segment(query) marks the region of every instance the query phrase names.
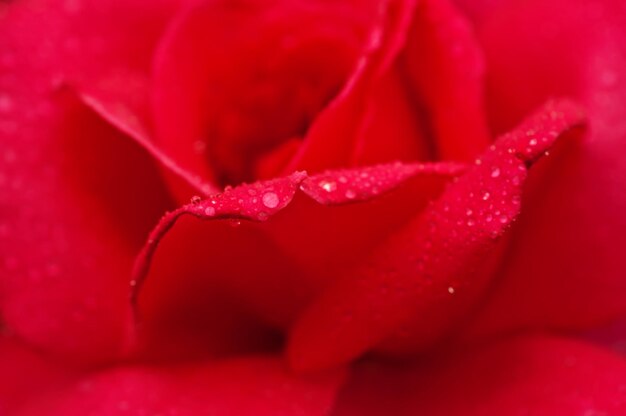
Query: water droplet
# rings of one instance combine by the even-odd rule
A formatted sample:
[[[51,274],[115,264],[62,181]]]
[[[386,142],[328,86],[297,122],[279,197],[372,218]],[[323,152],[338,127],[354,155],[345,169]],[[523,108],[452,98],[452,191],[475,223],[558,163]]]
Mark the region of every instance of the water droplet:
[[[352,190],[347,190],[345,194],[346,198],[350,199],[354,199],[356,197],[356,193]]]
[[[485,201],[489,199],[490,195],[490,193],[488,192],[484,192],[482,198]]]
[[[502,215],[500,218],[500,222],[503,224],[507,223],[508,221],[508,217],[506,215]]]
[[[319,186],[325,190],[327,192],[332,192],[336,190],[336,183],[333,181],[323,180],[319,182]]]
[[[500,169],[496,167],[492,170],[491,175],[492,178],[496,178],[500,176]]]
[[[468,216],[469,216],[473,215],[473,211],[471,209],[467,209],[466,214]]]
[[[448,293],[453,294],[455,293],[455,289],[451,286],[447,288],[448,292]]]
[[[348,182],[347,178],[344,176],[340,176],[338,179],[340,183],[344,183],[344,184]]]
[[[200,196],[194,195],[193,197],[192,195],[191,202],[193,204],[197,204],[201,202],[202,198]]]
[[[530,140],[529,143],[532,146],[536,146],[537,144],[537,140],[534,138]]]
[[[265,206],[269,208],[276,208],[280,202],[278,197],[275,193],[271,192],[269,192],[264,194],[262,199]]]
[[[214,216],[216,213],[216,211],[214,207],[210,206],[207,206],[204,211],[205,215],[210,216]]]
[[[488,215],[485,217],[485,221],[488,223],[489,223],[493,220],[493,216],[492,215]]]

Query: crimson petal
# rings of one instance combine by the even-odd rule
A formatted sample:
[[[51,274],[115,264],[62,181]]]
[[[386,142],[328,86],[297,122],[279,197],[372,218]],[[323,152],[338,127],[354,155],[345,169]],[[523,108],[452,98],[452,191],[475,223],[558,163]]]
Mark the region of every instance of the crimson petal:
[[[238,3],[207,1],[200,2],[179,15],[162,40],[154,62],[154,84],[152,101],[156,135],[159,145],[179,163],[206,181],[235,184],[252,179],[255,161],[288,140],[303,134],[303,130],[335,93],[354,64],[364,41],[364,33],[369,26],[371,10],[375,2],[361,2],[357,4],[329,2],[307,2],[246,0]],[[289,174],[298,169],[287,169]]]
[[[385,414],[404,415],[444,416],[557,415],[620,415],[626,413],[626,362],[624,358],[595,346],[572,340],[541,336],[529,336],[505,340],[458,354],[444,355],[410,365],[397,365],[363,364],[358,366],[350,381],[339,397],[334,416],[376,416]]]
[[[82,101],[105,120],[122,132],[126,134],[149,153],[164,168],[166,177],[173,177],[172,191],[181,199],[189,199],[191,195],[198,194],[208,195],[218,191],[212,184],[203,181],[200,177],[193,175],[177,163],[155,144],[146,107],[148,96],[148,81],[139,74],[116,74],[115,76],[101,79],[88,86],[80,86],[78,94]]]
[[[436,151],[442,160],[470,160],[480,154],[491,140],[487,125],[485,107],[483,102],[484,74],[485,65],[481,49],[471,29],[470,24],[449,0],[426,0],[419,4],[415,14],[415,18],[402,57],[408,82],[413,88],[415,93],[424,103],[436,140]]]
[[[366,114],[369,95],[383,74],[390,70],[397,56],[401,52],[411,21],[415,4],[413,0],[392,1],[383,2],[384,6],[381,21],[371,29],[369,42],[355,69],[341,91],[328,106],[317,117],[307,133],[305,140],[299,150],[286,168],[286,172],[296,169],[305,169],[313,171],[347,166],[354,151],[355,146],[367,125]]]
[[[548,104],[515,130],[499,139],[457,182],[450,185],[442,196],[420,216],[394,234],[353,270],[348,271],[306,310],[291,332],[288,356],[295,369],[309,370],[337,365],[357,357],[405,326],[408,344],[417,347],[427,346],[440,337],[480,299],[490,275],[475,271],[518,215],[522,188],[528,167],[565,132],[583,122],[581,112],[569,102],[557,101]]]
[[[601,1],[576,0],[569,2],[539,0],[522,2],[502,1],[491,7],[485,2],[470,2],[477,17],[478,33],[484,48],[489,67],[489,106],[494,129],[501,130],[510,127],[529,109],[550,96],[566,94],[584,105],[589,119],[589,138],[541,167],[543,175],[531,175],[525,197],[527,203],[521,216],[510,258],[502,271],[502,278],[491,299],[467,333],[473,337],[499,334],[523,328],[557,328],[570,331],[593,327],[626,312],[626,268],[623,253],[626,242],[626,196],[624,192],[626,136],[626,77],[620,75],[626,73],[626,12],[623,2],[611,0]]]
[[[88,414],[109,415],[126,414],[235,415],[251,415],[268,416],[285,415],[320,416],[327,415],[332,407],[336,393],[345,377],[341,371],[304,378],[289,374],[279,359],[267,357],[248,357],[224,361],[195,363],[187,366],[162,367],[129,366],[110,369],[84,378],[70,388],[41,400],[19,412],[20,416],[33,415],[77,415]]]
[[[62,387],[71,382],[79,372],[70,368],[65,368],[60,364],[32,350],[10,336],[2,335],[0,339],[0,373],[2,377],[0,381],[0,414],[7,415],[20,406],[33,400],[33,397],[38,396]]]
[[[398,163],[351,170],[330,171],[314,176],[299,173],[283,178],[237,187],[203,200],[198,199],[165,216],[153,232],[137,262],[133,284],[133,293],[141,324],[139,328],[140,340],[159,347],[169,342],[181,344],[184,334],[207,334],[205,353],[221,353],[260,346],[256,342],[271,346],[271,336],[248,337],[244,334],[264,332],[258,321],[274,328],[285,329],[311,299],[333,279],[337,269],[358,261],[376,242],[411,218],[440,193],[445,183],[461,172],[463,166],[448,164],[404,164]]]
[[[176,2],[160,1],[147,5],[143,2],[69,2],[62,7],[55,1],[28,0],[2,4],[0,16],[0,138],[3,156],[0,177],[0,279],[2,317],[6,326],[29,343],[76,358],[99,360],[117,355],[124,347],[129,311],[126,295],[127,276],[132,266],[132,259],[150,226],[171,203],[152,161],[130,141],[112,129],[58,86],[69,77],[82,84],[101,70],[128,66],[137,71],[146,68],[154,41]],[[144,30],[136,31],[140,21]]]

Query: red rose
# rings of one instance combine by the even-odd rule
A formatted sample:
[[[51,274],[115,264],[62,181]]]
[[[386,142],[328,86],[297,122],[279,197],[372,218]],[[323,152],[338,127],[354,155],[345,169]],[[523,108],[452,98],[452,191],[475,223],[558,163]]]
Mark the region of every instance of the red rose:
[[[625,414],[626,361],[607,347],[622,339],[618,329],[600,330],[626,311],[623,249],[626,245],[623,142],[626,137],[626,25],[626,9],[619,1],[521,1],[377,0],[336,2],[323,0],[85,1],[16,0],[0,4],[0,306],[3,333],[0,338],[0,413],[25,415],[196,414],[237,415],[380,415]]]

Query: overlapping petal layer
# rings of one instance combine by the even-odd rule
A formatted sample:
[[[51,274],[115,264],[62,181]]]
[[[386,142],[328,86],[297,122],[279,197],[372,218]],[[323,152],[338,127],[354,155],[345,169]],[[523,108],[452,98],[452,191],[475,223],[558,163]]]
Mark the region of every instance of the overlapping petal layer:
[[[570,340],[541,336],[528,336],[501,341],[456,355],[443,354],[408,365],[387,365],[363,363],[358,366],[347,386],[340,395],[334,416],[377,416],[381,415],[468,416],[531,415],[544,416],[559,414],[594,415],[620,415],[626,411],[626,362],[624,358],[597,347]]]
[[[360,261],[363,255],[382,238],[411,219],[442,191],[444,184],[463,170],[461,166],[448,164],[428,165],[400,163],[353,170],[332,171],[312,176],[297,172],[289,177],[240,186],[204,200],[199,199],[165,216],[152,234],[138,261],[133,283],[140,321],[139,334],[147,343],[161,347],[169,342],[181,343],[170,331],[186,328],[188,334],[208,338],[208,346],[223,337],[227,344],[232,334],[244,338],[262,323],[284,330],[312,298],[333,280],[341,268]],[[271,332],[257,338],[257,344],[241,342],[233,351],[271,341]],[[229,311],[247,319],[229,322]],[[163,342],[156,342],[150,333],[156,334]]]
[[[199,362],[189,366],[157,367],[129,366],[110,369],[84,377],[70,387],[47,398],[42,398],[18,413],[22,416],[31,415],[68,415],[95,414],[103,416],[123,414],[144,415],[202,415],[323,416],[330,412],[337,391],[344,377],[341,371],[306,378],[290,375],[280,360],[268,357],[246,357],[214,363]]]
[[[226,2],[202,2],[181,14],[165,36],[156,55],[154,65],[153,112],[158,143],[178,161],[194,174],[217,183],[234,185],[246,180],[254,180],[255,165],[260,157],[290,139],[302,137],[309,124],[345,82],[364,46],[366,37],[376,15],[376,2],[344,3],[285,1],[260,2],[248,0],[234,4]]]
[[[76,369],[66,368],[53,360],[49,357],[27,347],[12,337],[3,334],[0,338],[0,368],[2,375],[0,382],[0,414],[9,415],[16,409],[33,400],[33,397],[47,393],[63,387],[74,380],[79,373]]]
[[[126,290],[133,257],[151,226],[171,203],[152,161],[124,136],[106,124],[59,86],[69,80],[81,83],[100,73],[122,67],[138,71],[148,68],[150,54],[159,33],[177,2],[128,2],[120,3],[68,2],[61,5],[57,2],[26,0],[2,4],[0,16],[0,164],[0,282],[2,319],[16,334],[39,346],[91,360],[114,356],[123,348],[128,308]]]
[[[569,102],[550,102],[512,132],[502,137],[481,156],[477,163],[448,188],[435,203],[381,243],[353,269],[348,271],[307,308],[290,335],[289,356],[294,368],[309,370],[327,367],[350,361],[386,339],[396,331],[400,331],[399,347],[410,345],[413,349],[428,346],[450,330],[481,298],[492,274],[479,270],[493,250],[497,239],[502,236],[519,213],[522,187],[529,166],[554,144],[557,138],[583,122],[581,111]]]
[[[473,2],[469,5],[478,27],[479,37],[484,48],[489,70],[489,105],[493,129],[500,131],[508,128],[539,102],[557,94],[573,97],[585,107],[589,120],[589,137],[536,169],[538,175],[531,174],[522,213],[499,288],[493,292],[492,301],[481,313],[468,333],[475,336],[532,327],[578,329],[592,326],[625,312],[626,266],[622,253],[626,243],[626,194],[623,182],[626,177],[626,160],[623,156],[626,144],[626,77],[622,76],[626,69],[626,10],[622,1],[597,1],[578,0],[565,3],[559,1],[499,2]]]

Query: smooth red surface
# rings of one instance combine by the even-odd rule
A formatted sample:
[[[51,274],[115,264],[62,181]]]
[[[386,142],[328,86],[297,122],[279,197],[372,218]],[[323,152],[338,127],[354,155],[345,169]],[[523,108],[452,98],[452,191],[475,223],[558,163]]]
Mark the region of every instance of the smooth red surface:
[[[402,333],[395,344],[408,344],[414,349],[422,348],[436,341],[474,307],[484,294],[492,274],[481,273],[480,267],[492,252],[498,239],[503,236],[519,213],[521,201],[521,189],[527,174],[527,168],[546,151],[552,147],[557,138],[573,128],[581,126],[584,119],[579,109],[567,102],[556,102],[548,104],[510,133],[497,140],[464,175],[448,186],[444,193],[419,216],[381,242],[354,269],[349,269],[306,309],[291,331],[288,352],[291,364],[299,370],[312,370],[334,366],[356,358],[397,331]]]
[[[626,242],[623,144],[625,139],[626,10],[621,1],[415,0],[328,1],[322,0],[90,1],[15,0],[0,3],[0,331],[0,413],[79,415],[132,413],[227,414],[412,414],[624,414],[624,362],[606,348],[619,350],[620,325],[604,331],[597,326],[626,312],[623,252]],[[536,329],[551,331],[594,330],[583,335],[605,349],[549,337],[508,337]],[[334,399],[345,380],[338,366],[351,373],[339,400]]]
[[[243,357],[216,363],[197,362],[193,365],[162,367],[132,366],[110,369],[84,377],[68,388],[31,406],[27,406],[16,414],[23,415],[75,415],[94,414],[104,416],[124,414],[137,415],[192,415],[213,414],[217,415],[320,416],[328,414],[332,406],[336,392],[344,377],[341,370],[306,378],[290,375],[280,360],[270,357]]]
[[[510,1],[492,7],[475,4],[477,31],[484,47],[489,73],[487,86],[492,125],[495,130],[507,129],[531,108],[549,96],[564,95],[574,98],[584,106],[590,124],[586,138],[537,169],[537,176],[531,173],[524,197],[525,202],[507,261],[502,270],[501,284],[467,333],[472,337],[513,331],[531,327],[557,328],[572,330],[601,324],[624,312],[626,284],[622,252],[626,244],[626,190],[623,182],[626,177],[626,160],[623,156],[626,143],[626,78],[620,75],[626,70],[626,10],[622,1],[572,1],[565,4],[557,1]]]
[[[359,364],[340,396],[333,416],[408,415],[441,416],[472,416],[529,415],[546,416],[559,414],[574,415],[620,415],[626,412],[626,362],[623,356],[614,355],[598,347],[571,340],[536,335],[509,339],[458,354],[442,354],[409,364]]]

